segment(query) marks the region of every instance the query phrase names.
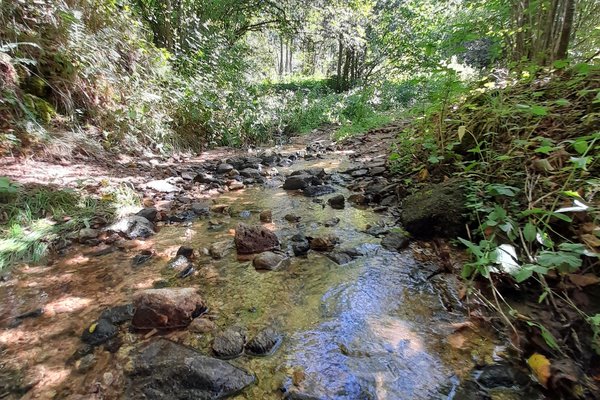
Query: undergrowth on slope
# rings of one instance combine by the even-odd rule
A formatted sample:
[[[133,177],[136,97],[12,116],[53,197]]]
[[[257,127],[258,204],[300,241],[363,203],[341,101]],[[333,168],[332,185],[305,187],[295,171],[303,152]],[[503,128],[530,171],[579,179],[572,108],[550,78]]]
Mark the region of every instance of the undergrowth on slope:
[[[430,181],[440,181],[452,176],[462,179],[471,221],[468,237],[457,238],[472,256],[472,261],[463,265],[462,276],[473,289],[481,278],[489,284],[491,300],[488,304],[497,309],[514,332],[513,337],[525,352],[538,351],[578,360],[584,368],[590,368],[598,357],[583,350],[593,348],[600,356],[599,323],[600,310],[592,303],[582,301],[580,291],[600,283],[600,210],[597,194],[600,189],[600,117],[600,68],[589,63],[571,66],[559,61],[552,70],[532,66],[514,73],[491,76],[480,81],[475,88],[452,87],[438,95],[448,100],[434,102],[399,136],[391,161],[396,172],[404,177],[406,184],[415,187]],[[504,296],[516,289],[528,293],[550,310],[547,314],[531,312]],[[572,391],[583,393],[590,388],[586,382],[570,382],[569,386],[578,386]]]

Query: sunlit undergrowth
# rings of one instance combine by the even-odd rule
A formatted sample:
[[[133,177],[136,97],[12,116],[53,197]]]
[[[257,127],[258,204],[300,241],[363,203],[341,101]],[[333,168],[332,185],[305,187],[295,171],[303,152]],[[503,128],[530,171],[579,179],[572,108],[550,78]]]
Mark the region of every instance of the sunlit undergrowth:
[[[98,222],[102,225],[112,221],[118,209],[127,206],[139,205],[139,199],[128,187],[102,188],[100,196],[81,195],[78,191],[44,186],[33,186],[23,187],[14,185],[5,178],[0,177],[0,270],[20,262],[38,262],[55,246],[63,246],[68,239],[76,239],[80,229],[92,227]]]

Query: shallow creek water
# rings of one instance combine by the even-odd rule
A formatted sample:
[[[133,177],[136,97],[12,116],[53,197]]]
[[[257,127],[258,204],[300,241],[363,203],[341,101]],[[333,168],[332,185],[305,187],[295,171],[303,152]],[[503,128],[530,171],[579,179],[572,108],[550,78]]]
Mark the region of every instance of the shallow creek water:
[[[236,325],[245,327],[250,337],[269,325],[285,335],[281,347],[271,356],[256,358],[246,356],[230,361],[257,374],[257,382],[234,398],[239,399],[279,399],[285,396],[281,388],[326,399],[451,399],[456,383],[469,373],[477,361],[491,360],[495,345],[483,328],[462,330],[458,338],[455,327],[468,319],[464,312],[445,309],[441,298],[453,292],[440,293],[439,286],[426,278],[434,269],[426,246],[416,243],[401,253],[390,252],[379,247],[380,239],[362,232],[368,224],[376,224],[386,218],[368,209],[359,209],[348,204],[344,210],[334,210],[324,203],[276,188],[255,188],[223,194],[217,203],[230,205],[230,215],[211,215],[211,221],[222,221],[222,229],[210,229],[208,220],[200,219],[187,226],[166,226],[150,239],[128,250],[118,250],[102,256],[86,255],[90,248],[74,247],[61,259],[49,266],[18,268],[0,287],[2,327],[0,331],[3,377],[18,380],[21,386],[34,385],[22,398],[120,398],[126,381],[122,373],[129,352],[146,338],[121,327],[123,346],[114,354],[99,348],[95,352],[95,363],[87,370],[65,363],[81,343],[80,335],[107,307],[129,302],[133,293],[164,280],[175,286],[199,288],[210,309],[209,314],[220,330]],[[312,252],[305,258],[293,258],[289,269],[275,272],[256,272],[250,261],[238,260],[234,249],[222,259],[200,258],[196,264],[197,274],[179,280],[165,266],[181,245],[200,249],[218,241],[231,240],[237,222],[259,223],[259,212],[266,209],[273,210],[273,224],[267,225],[277,233],[285,250],[290,236],[300,232],[312,237],[332,233],[340,238],[342,248],[361,246],[370,254],[341,267],[322,254]],[[213,334],[200,335],[185,330],[166,334],[170,338],[194,347],[209,355]],[[338,155],[316,163],[299,163],[294,169],[320,166],[330,172],[348,166]],[[10,317],[38,308],[44,308],[43,316],[23,320],[19,326],[7,327]],[[132,267],[132,258],[143,248],[153,248],[158,255],[142,266]],[[283,217],[289,213],[301,216],[300,223],[289,223]],[[335,217],[341,220],[336,227],[325,227],[322,222]],[[240,211],[251,211],[249,219],[240,217]],[[20,398],[17,394],[3,393],[9,398]],[[337,193],[349,194],[342,187]]]

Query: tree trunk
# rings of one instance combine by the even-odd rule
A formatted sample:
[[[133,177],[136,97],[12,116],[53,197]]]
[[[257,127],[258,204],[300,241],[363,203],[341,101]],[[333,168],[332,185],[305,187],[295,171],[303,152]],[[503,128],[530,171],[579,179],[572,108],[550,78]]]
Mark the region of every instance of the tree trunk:
[[[556,51],[553,60],[559,60],[566,59],[569,45],[572,28],[575,12],[575,0],[566,0],[565,5],[565,11],[560,32],[560,38],[557,44]]]
[[[337,80],[336,84],[338,91],[342,91],[342,70],[343,54],[343,50],[342,35],[340,34],[339,42],[338,47],[338,52],[337,73]]]
[[[281,77],[283,74],[283,70],[284,66],[283,61],[284,63],[283,53],[284,49],[283,40],[283,39],[280,35],[280,49],[279,66],[278,75]]]
[[[288,71],[291,75],[293,72],[293,39],[290,39],[289,42],[288,48],[289,54],[288,63]]]
[[[288,42],[286,42],[285,45],[285,56],[284,71],[287,76],[288,71],[289,55],[289,53],[288,48],[289,50]]]
[[[557,14],[558,6],[560,0],[553,0],[552,4],[543,27],[544,29],[543,47],[544,51],[544,58],[542,61],[541,65],[546,65],[547,62],[551,57],[553,46],[553,33]]]

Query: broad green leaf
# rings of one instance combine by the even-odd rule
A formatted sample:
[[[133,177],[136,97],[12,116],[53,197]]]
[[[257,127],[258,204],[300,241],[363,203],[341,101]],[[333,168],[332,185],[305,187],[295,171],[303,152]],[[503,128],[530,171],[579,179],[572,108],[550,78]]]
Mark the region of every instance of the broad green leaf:
[[[586,153],[588,149],[588,145],[587,141],[583,140],[578,140],[573,143],[573,148],[581,155],[585,154]]]
[[[531,243],[536,240],[537,233],[537,229],[536,228],[532,223],[528,222],[525,226],[523,230],[523,235],[526,241],[527,241]]]
[[[458,135],[459,141],[462,141],[462,139],[464,136],[466,132],[466,127],[464,126],[460,126],[458,129]]]
[[[570,160],[576,167],[577,168],[585,170],[587,169],[587,165],[592,162],[592,157],[571,157]]]

